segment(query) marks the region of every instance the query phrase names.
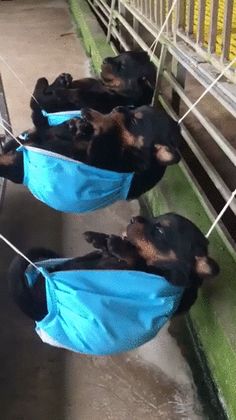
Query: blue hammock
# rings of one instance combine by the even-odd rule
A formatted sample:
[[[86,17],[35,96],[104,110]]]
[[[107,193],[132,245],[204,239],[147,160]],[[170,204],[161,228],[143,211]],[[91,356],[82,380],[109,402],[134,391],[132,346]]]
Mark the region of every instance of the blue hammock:
[[[161,328],[174,313],[178,306],[184,289],[170,284],[164,277],[137,271],[109,270],[83,270],[48,272],[47,268],[68,259],[54,259],[41,262],[37,264],[45,278],[48,313],[44,319],[36,323],[36,331],[43,341],[55,346],[62,347],[80,353],[95,355],[106,355],[128,351],[134,349],[155,337]],[[34,284],[39,274],[35,267],[29,265],[25,273],[29,286]]]
[[[90,212],[110,205],[119,200],[126,200],[134,173],[120,173],[101,169],[88,165],[49,151],[29,146],[22,146],[17,149],[18,153],[23,153],[24,169],[24,178],[23,182],[35,197],[49,206],[59,211],[71,213],[81,213]]]
[[[73,118],[79,118],[81,115],[81,111],[77,110],[73,111],[64,111],[52,113],[49,113],[43,110],[42,111],[42,115],[47,118],[49,126],[55,126],[63,123]]]

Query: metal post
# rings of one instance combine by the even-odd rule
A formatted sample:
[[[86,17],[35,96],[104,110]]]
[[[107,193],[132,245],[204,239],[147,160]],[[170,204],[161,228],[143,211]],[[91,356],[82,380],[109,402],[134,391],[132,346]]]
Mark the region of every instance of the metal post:
[[[107,34],[107,39],[106,37],[107,42],[110,42],[111,34],[112,25],[113,21],[113,14],[115,6],[116,0],[112,0],[111,5],[109,20]]]
[[[186,70],[174,56],[172,59],[172,73],[175,77],[175,78],[182,87],[184,88],[185,84],[186,74]],[[172,91],[172,102],[171,100],[172,106],[177,115],[179,114],[180,106],[180,97],[174,89]]]
[[[197,43],[201,46],[203,45],[204,41],[205,22],[205,16],[206,0],[199,0],[199,13],[197,31]]]
[[[234,1],[232,0],[227,0],[225,1],[224,14],[223,37],[223,43],[221,59],[222,61],[227,60],[229,59],[230,45],[231,36],[232,28],[233,8]]]
[[[219,0],[211,0],[210,19],[209,42],[208,40],[208,52],[211,54],[215,52],[216,48],[217,27],[218,13],[219,4]]]
[[[6,101],[1,75],[0,76],[0,121],[2,117],[7,123],[7,128],[12,132],[7,104]],[[5,194],[7,180],[6,179],[0,178],[0,208],[2,208],[4,198]],[[5,134],[7,134],[8,133],[4,133],[1,139],[0,150],[0,154],[2,151],[2,147],[5,143]]]
[[[167,49],[167,48],[166,44],[162,44],[160,56],[159,66],[158,67],[156,79],[155,88],[153,96],[152,103],[153,106],[157,106],[159,101],[158,100],[160,86],[162,73],[163,73],[165,64]]]

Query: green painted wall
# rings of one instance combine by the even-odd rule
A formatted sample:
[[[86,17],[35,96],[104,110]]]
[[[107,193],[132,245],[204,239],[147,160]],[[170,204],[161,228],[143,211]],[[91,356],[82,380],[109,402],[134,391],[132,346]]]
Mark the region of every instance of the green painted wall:
[[[193,326],[203,350],[214,381],[217,387],[220,399],[230,419],[236,420],[236,277],[236,263],[235,256],[226,247],[216,229],[210,237],[210,248],[211,254],[221,266],[221,272],[218,278],[209,282],[202,290],[199,297],[190,314]],[[164,178],[158,186],[146,194],[140,201],[142,206],[155,215],[168,211],[175,211],[191,219],[204,233],[209,229],[211,222],[191,181],[186,175],[179,165],[168,169]],[[105,36],[85,0],[69,0],[72,13],[80,33],[82,35],[86,50],[91,56],[94,68],[98,73],[103,57],[113,54],[111,47],[107,45]]]
[[[235,257],[227,249],[216,229],[210,237],[210,254],[219,264],[221,268],[221,272],[217,279],[210,280],[201,291],[200,295],[190,314],[194,327],[202,347],[213,378],[219,392],[219,398],[223,404],[229,418],[235,420],[236,418],[236,275],[236,264]],[[174,166],[169,168],[164,178],[158,186],[146,194],[142,199],[142,205],[147,207],[154,215],[168,211],[174,211],[189,218],[198,225],[198,226],[205,233],[212,224],[204,209],[190,181],[179,167]]]

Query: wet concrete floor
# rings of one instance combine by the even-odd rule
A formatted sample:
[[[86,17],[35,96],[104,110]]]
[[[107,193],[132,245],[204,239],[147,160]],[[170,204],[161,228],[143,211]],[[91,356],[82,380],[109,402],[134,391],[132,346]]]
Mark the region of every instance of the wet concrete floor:
[[[115,357],[90,357],[73,354],[63,350],[50,347],[41,343],[34,333],[32,324],[13,305],[8,297],[6,279],[6,270],[14,253],[1,243],[0,248],[0,303],[1,307],[0,388],[0,419],[5,420],[114,420],[142,419],[149,420],[157,419],[174,420],[187,419],[196,420],[205,418],[198,400],[191,372],[174,339],[170,336],[166,326],[156,339],[135,351]],[[89,74],[89,62],[79,41],[76,37],[66,3],[62,0],[14,1],[0,2],[0,53],[14,69],[31,92],[37,77],[46,76],[51,80],[61,72],[69,72],[78,78]],[[4,234],[15,244],[22,249],[32,246],[46,246],[70,256],[81,255],[91,248],[83,241],[82,232],[87,229],[116,233],[120,233],[132,215],[138,214],[139,208],[138,203],[119,203],[107,209],[85,216],[64,215],[53,211],[34,199],[24,187],[12,185],[9,181],[0,217],[0,231]],[[16,134],[31,126],[29,103],[29,95],[1,62],[0,70],[5,88],[12,124]]]

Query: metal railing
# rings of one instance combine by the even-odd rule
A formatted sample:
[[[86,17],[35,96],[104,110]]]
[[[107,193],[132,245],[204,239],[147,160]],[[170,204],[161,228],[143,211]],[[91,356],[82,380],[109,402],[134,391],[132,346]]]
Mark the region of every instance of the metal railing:
[[[233,1],[178,0],[171,17],[166,26],[157,46],[153,61],[158,66],[158,74],[155,97],[173,117],[178,118],[180,110],[180,103],[188,107],[192,105],[193,101],[186,92],[185,85],[186,75],[190,77],[205,88],[209,86],[219,73],[225,66],[236,50],[236,38],[234,45],[232,31],[233,23],[236,27],[236,12],[233,8]],[[173,0],[87,0],[103,26],[110,42],[116,52],[120,49],[127,50],[137,46],[150,53],[150,47],[157,36],[161,27],[172,4]],[[231,188],[204,151],[190,131],[187,124],[182,124],[182,133],[186,144],[200,164],[213,186],[224,201],[228,200],[231,194]],[[235,148],[207,114],[201,111],[201,107],[195,107],[190,115],[198,121],[213,141],[214,146],[220,149],[223,157],[235,168],[236,164]],[[226,74],[227,78],[221,79],[210,92],[213,97],[232,117],[236,117],[236,69],[232,68]],[[201,187],[201,202],[203,203],[214,218],[215,214],[214,207]],[[168,100],[162,87],[163,82],[172,89],[172,99]],[[236,214],[235,199],[230,205],[231,216]],[[187,166],[184,162],[182,168],[189,173]],[[224,234],[228,237],[228,233],[223,228]],[[221,50],[219,46],[220,38],[222,42]],[[219,25],[219,16],[221,16],[221,25]]]
[[[8,110],[5,97],[2,81],[1,76],[0,74],[0,122],[3,122],[4,119],[4,124],[8,123],[7,124],[7,125],[10,131],[12,131],[11,128]],[[6,180],[2,178],[0,178],[0,210],[2,208],[6,187]],[[7,134],[0,126],[0,155],[2,152],[2,146],[5,142],[6,134]]]
[[[234,9],[234,0],[181,0],[177,3],[175,11],[169,21],[165,32],[170,36],[176,36],[177,35],[203,55],[208,57],[211,60],[213,54],[219,57],[219,61],[222,63],[236,55],[236,36],[234,32],[236,28],[236,12]],[[167,14],[172,4],[172,0],[129,0],[128,3],[132,6],[150,21],[158,26],[162,25]]]
[[[166,27],[165,35],[172,38],[176,41],[178,38],[183,40],[201,56],[214,64],[219,69],[221,70],[227,60],[232,60],[236,54],[236,4],[235,0],[179,0],[176,6],[173,14]],[[158,27],[162,25],[169,10],[172,4],[172,0],[126,0],[121,3],[128,5],[143,16],[152,24]],[[234,78],[236,75],[229,71],[228,76]]]

